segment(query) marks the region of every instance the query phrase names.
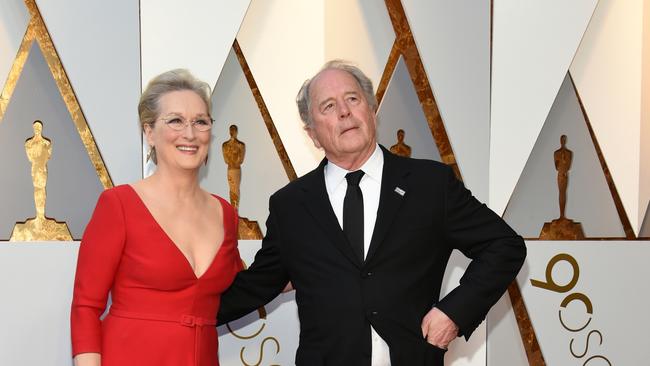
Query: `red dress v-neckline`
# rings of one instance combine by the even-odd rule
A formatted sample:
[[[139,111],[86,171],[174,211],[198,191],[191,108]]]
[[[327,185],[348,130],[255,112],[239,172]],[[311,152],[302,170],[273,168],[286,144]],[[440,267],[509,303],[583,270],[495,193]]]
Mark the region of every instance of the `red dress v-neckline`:
[[[92,217],[87,226],[80,246],[71,312],[73,355],[91,352],[101,353],[102,366],[138,365],[143,366],[218,366],[218,339],[215,325],[220,303],[220,296],[229,287],[242,264],[237,247],[237,215],[232,206],[223,198],[215,196],[221,204],[223,214],[224,238],[209,266],[200,276],[196,275],[185,256],[162,228],[132,187],[125,184],[106,190],[101,194]],[[108,314],[104,318],[109,292],[113,301]]]
[[[201,275],[197,275],[188,258],[182,250],[178,246],[174,240],[169,236],[167,232],[156,219],[135,189],[129,184],[127,184],[133,194],[148,216],[167,240],[167,242],[173,246],[178,254],[181,256],[186,268],[190,271],[196,280],[200,280],[204,276],[211,270],[222,250],[227,233],[226,225],[222,226],[224,231],[222,240],[217,251],[210,262],[208,266]],[[224,208],[223,199],[215,195],[211,195],[218,200],[221,208],[223,218],[222,222],[227,222],[231,217],[225,218],[229,213]]]

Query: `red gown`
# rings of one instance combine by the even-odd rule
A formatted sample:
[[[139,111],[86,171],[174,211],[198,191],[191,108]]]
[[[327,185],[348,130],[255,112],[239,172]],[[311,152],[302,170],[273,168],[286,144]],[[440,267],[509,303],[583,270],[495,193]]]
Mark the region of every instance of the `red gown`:
[[[133,188],[127,184],[103,191],[83,236],[79,252],[71,312],[72,354],[91,352],[101,353],[102,366],[154,365],[159,366],[218,366],[218,338],[215,324],[221,294],[227,289],[242,266],[237,246],[237,216],[232,206],[217,195],[223,210],[224,240],[208,269],[198,279],[186,258],[155,220]],[[112,303],[108,315],[101,321],[110,291]]]

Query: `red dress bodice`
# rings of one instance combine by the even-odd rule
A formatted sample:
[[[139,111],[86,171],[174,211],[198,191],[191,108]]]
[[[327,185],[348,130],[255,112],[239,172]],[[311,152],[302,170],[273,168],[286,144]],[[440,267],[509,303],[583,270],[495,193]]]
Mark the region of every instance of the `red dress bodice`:
[[[184,255],[157,222],[131,186],[121,185],[103,192],[83,236],[79,252],[71,313],[72,346],[74,355],[87,352],[101,353],[102,366],[147,365],[168,366],[218,366],[218,341],[215,323],[220,301],[220,294],[226,290],[242,266],[237,246],[237,216],[231,205],[216,195],[223,209],[224,239],[209,267],[198,279]],[[105,310],[109,292],[112,303],[108,314],[104,319],[100,319]]]

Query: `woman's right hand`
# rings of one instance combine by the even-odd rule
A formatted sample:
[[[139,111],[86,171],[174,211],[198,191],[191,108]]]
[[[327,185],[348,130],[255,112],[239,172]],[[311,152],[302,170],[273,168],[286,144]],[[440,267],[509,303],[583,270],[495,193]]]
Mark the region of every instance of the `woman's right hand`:
[[[101,355],[98,353],[82,353],[74,356],[74,366],[101,366]]]

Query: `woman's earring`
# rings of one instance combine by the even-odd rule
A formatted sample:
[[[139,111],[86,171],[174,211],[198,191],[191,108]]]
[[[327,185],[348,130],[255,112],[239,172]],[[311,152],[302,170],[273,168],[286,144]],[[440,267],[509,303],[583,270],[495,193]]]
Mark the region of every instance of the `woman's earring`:
[[[147,155],[146,162],[147,160],[147,162],[151,160],[155,163],[156,163],[155,154],[155,146],[151,146]]]

